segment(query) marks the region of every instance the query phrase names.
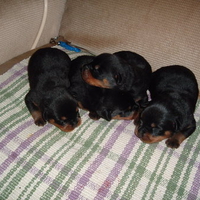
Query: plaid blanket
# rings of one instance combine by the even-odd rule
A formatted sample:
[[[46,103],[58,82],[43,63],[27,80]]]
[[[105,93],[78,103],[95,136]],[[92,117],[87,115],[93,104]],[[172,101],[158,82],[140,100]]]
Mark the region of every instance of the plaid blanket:
[[[0,77],[0,192],[0,200],[15,200],[28,199],[35,200],[39,199],[43,200],[76,199],[101,200],[105,199],[136,200],[142,199],[147,200],[169,200],[176,199],[180,200],[185,199],[191,200],[200,199],[200,137],[199,133],[200,125],[200,108],[198,102],[195,114],[195,118],[197,122],[197,128],[194,134],[181,144],[178,149],[174,150],[167,148],[164,141],[151,145],[142,143],[134,134],[134,126],[132,121],[114,120],[108,122],[102,119],[94,121],[89,118],[87,112],[81,110],[82,124],[72,132],[66,133],[61,131],[49,123],[43,127],[37,127],[34,123],[24,103],[24,97],[29,88],[27,77],[27,68],[28,58],[15,65],[7,72]],[[65,50],[72,59],[80,55],[88,55],[89,53],[83,50],[79,53],[70,52]]]

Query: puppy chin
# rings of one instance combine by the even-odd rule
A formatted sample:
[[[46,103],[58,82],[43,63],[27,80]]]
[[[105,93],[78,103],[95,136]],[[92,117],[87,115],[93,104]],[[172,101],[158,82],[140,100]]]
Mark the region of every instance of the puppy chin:
[[[167,131],[166,131],[164,135],[160,136],[153,136],[152,133],[147,132],[147,133],[142,134],[138,131],[138,127],[136,127],[135,130],[135,134],[142,142],[150,144],[153,143],[157,143],[170,137],[171,136],[171,132]]]
[[[63,126],[56,123],[55,124],[55,120],[54,119],[50,119],[49,122],[50,123],[60,129],[61,131],[66,132],[71,132],[72,131],[81,124],[81,120],[79,117],[78,122],[78,123],[74,125],[69,124],[67,123]]]
[[[148,133],[144,134],[145,135],[141,138],[139,139],[143,142],[149,144],[153,143],[157,143],[158,142],[162,140],[161,138],[159,141],[158,137],[157,139],[152,137],[152,135]]]
[[[136,126],[135,130],[134,134],[135,132],[135,134],[142,142],[150,144],[152,143],[155,143],[155,141],[153,142],[152,137],[150,133],[141,134],[138,130],[138,126]]]
[[[139,138],[142,142],[150,144],[153,143],[157,143],[167,138],[164,136],[153,136],[149,133],[145,133],[142,138]]]

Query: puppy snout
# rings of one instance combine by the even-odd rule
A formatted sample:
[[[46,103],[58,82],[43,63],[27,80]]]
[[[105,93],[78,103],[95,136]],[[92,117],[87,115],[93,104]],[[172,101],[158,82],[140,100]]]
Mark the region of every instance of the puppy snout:
[[[80,117],[75,118],[77,119],[69,119],[66,121],[65,122],[65,126],[70,126],[74,128],[77,127],[80,123]]]
[[[137,134],[138,139],[139,138],[143,138],[144,136],[148,131],[147,130],[143,128],[139,128]]]
[[[68,123],[73,127],[76,127],[78,124],[78,119],[74,120],[72,120]]]
[[[140,138],[142,138],[144,134],[145,133],[143,133],[140,131],[137,132],[137,137]]]

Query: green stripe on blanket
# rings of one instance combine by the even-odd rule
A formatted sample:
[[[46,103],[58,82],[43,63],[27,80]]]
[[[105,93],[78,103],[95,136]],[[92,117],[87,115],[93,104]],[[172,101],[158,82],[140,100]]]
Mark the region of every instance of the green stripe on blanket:
[[[136,200],[141,199],[148,200],[158,200],[162,199],[167,200],[175,199],[184,200],[200,199],[200,106],[198,102],[195,114],[195,118],[197,122],[197,128],[194,134],[185,141],[178,149],[174,150],[167,148],[164,141],[159,143],[150,145],[142,143],[134,134],[134,126],[132,121],[114,120],[108,122],[102,119],[94,121],[89,118],[87,112],[81,110],[82,124],[72,132],[68,133],[62,132],[58,129],[50,124],[40,127],[35,126],[31,117],[24,103],[24,97],[28,90],[27,70],[28,58],[17,64],[7,72],[0,79],[0,119],[1,123],[0,130],[0,200],[15,200],[34,199],[48,200],[71,199],[95,199],[99,200],[106,199]],[[79,53],[69,52],[58,46],[55,47],[66,51],[72,59],[80,55],[90,55],[88,52],[83,50]]]

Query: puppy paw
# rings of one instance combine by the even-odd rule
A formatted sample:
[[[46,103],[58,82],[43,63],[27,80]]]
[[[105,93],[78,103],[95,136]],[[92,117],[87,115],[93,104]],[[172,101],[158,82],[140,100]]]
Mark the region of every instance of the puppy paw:
[[[42,118],[38,118],[40,119],[35,120],[35,124],[38,126],[44,126],[46,124],[46,120],[45,122]]]
[[[31,114],[33,118],[36,125],[39,126],[44,126],[46,122],[43,118],[42,115],[43,114],[39,111],[32,111]]]
[[[172,148],[178,148],[180,145],[178,140],[174,138],[169,138],[166,142],[167,147]]]
[[[99,120],[100,118],[98,114],[94,112],[90,112],[89,115],[90,118],[94,120]]]

